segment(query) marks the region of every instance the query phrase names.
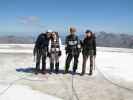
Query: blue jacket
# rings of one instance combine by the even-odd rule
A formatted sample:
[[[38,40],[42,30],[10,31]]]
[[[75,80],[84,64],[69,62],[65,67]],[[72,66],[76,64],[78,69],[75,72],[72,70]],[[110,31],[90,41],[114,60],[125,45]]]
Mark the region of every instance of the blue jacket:
[[[35,43],[35,48],[39,48],[37,49],[42,48],[48,48],[49,41],[49,37],[48,39],[47,34],[43,34],[43,33],[39,35]]]

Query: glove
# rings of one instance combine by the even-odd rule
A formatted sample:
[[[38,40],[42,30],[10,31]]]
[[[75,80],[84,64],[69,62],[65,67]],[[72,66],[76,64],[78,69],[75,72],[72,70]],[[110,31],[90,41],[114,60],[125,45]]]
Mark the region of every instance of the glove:
[[[66,54],[67,56],[68,52],[66,49]]]
[[[83,41],[80,40],[81,49],[83,46]]]
[[[58,55],[61,56],[62,54],[62,52],[60,50]]]

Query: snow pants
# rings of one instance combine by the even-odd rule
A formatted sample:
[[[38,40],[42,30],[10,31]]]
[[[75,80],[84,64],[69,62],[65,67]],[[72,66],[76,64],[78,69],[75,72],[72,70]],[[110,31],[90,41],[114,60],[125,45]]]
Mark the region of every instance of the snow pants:
[[[66,63],[65,72],[68,72],[70,65],[71,62],[74,57],[73,71],[74,72],[76,72],[78,64],[78,62],[79,54],[74,55],[70,54],[68,54],[66,59]]]
[[[86,69],[86,63],[88,59],[89,56],[90,58],[90,73],[92,73],[94,65],[93,66],[94,62],[94,56],[93,52],[95,51],[91,51],[87,53],[83,53],[83,59],[82,70],[82,74],[84,74]]]
[[[50,55],[50,71],[53,71],[55,65],[55,71],[58,72],[59,70],[59,52],[51,52]]]
[[[42,59],[42,69],[40,70],[45,71],[46,71],[46,61],[47,53],[47,49],[45,48],[41,49],[39,49],[37,50],[36,63],[36,70],[39,71],[40,69],[40,62]]]

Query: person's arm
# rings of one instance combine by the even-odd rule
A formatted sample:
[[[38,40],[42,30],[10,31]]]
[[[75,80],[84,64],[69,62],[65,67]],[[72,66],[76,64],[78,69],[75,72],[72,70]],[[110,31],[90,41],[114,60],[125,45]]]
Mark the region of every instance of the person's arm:
[[[60,37],[59,40],[60,52],[62,49],[62,43]]]
[[[39,44],[41,36],[41,33],[37,38],[34,46],[33,53],[34,57],[36,54],[37,48]]]
[[[63,55],[62,54],[62,43],[60,37],[59,39],[59,56]]]
[[[68,35],[65,40],[65,49],[67,53],[68,43]]]
[[[81,47],[80,40],[77,35],[77,40],[78,44],[77,47],[80,54],[81,51]]]
[[[78,41],[78,48],[81,49],[80,39],[77,37]]]
[[[51,40],[49,40],[48,50],[49,54],[51,50]]]
[[[80,40],[80,43],[82,49],[83,47],[83,40]]]

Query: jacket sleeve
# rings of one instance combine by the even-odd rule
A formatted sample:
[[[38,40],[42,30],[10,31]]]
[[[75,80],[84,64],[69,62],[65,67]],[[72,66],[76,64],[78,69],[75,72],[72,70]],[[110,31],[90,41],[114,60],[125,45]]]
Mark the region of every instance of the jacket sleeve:
[[[77,43],[78,41],[77,47],[79,54],[81,51],[81,45],[80,40],[77,35]]]
[[[83,48],[83,41],[81,39],[80,42],[81,48]]]
[[[80,40],[77,36],[78,46],[78,48],[81,49],[81,45]]]
[[[33,55],[35,56],[37,51],[37,47],[38,47],[41,35],[39,35],[36,40],[33,51]]]
[[[41,40],[41,33],[37,38],[35,43],[35,47],[36,47],[40,44]]]
[[[93,43],[94,55],[96,55],[96,39],[95,34],[93,38]]]
[[[65,49],[67,52],[68,46],[68,37],[66,37],[65,42]]]

